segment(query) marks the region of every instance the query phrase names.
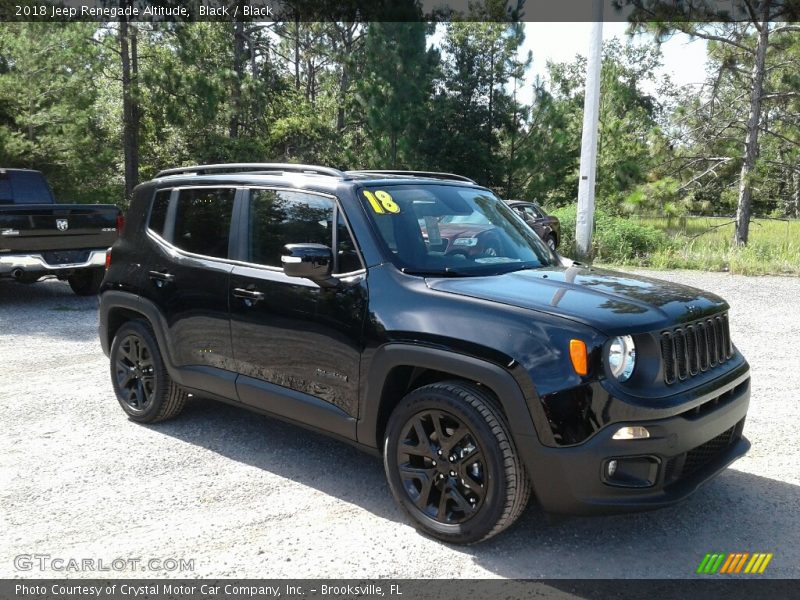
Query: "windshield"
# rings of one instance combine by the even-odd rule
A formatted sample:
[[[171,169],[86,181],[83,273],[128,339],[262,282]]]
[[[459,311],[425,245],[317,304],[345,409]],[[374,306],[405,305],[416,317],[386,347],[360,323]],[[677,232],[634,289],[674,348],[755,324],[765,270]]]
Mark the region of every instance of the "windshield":
[[[535,233],[504,203],[487,190],[458,186],[430,184],[392,185],[362,189],[359,194],[393,263],[405,272],[414,274],[452,276],[493,274],[556,264],[556,258]]]

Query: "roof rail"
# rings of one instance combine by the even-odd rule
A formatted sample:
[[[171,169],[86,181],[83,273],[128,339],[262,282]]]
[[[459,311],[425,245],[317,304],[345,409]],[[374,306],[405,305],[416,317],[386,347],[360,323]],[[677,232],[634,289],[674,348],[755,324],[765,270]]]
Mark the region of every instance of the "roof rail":
[[[464,176],[455,174],[439,172],[418,171],[406,170],[355,170],[351,171],[347,171],[347,174],[361,174],[392,175],[414,177],[432,178],[468,182],[468,183],[477,184],[474,180]]]
[[[189,174],[193,173],[199,175],[230,172],[287,172],[323,175],[341,178],[346,178],[345,173],[337,169],[322,166],[287,163],[230,163],[228,164],[214,164],[172,168],[160,171],[156,174],[156,178],[174,175]]]

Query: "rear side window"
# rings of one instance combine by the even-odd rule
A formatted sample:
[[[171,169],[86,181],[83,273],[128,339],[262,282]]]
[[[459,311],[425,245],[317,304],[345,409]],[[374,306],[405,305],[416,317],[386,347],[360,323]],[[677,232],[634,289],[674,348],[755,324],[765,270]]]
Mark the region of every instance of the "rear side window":
[[[179,248],[192,253],[221,258],[227,258],[231,219],[236,189],[220,188],[180,190],[177,202],[173,240],[173,244]]]
[[[253,190],[251,193],[249,227],[249,258],[250,262],[273,267],[281,267],[281,253],[284,245],[294,243],[316,243],[332,246],[332,226],[334,203],[332,199],[302,192],[269,190]]]
[[[164,229],[170,200],[171,190],[162,190],[157,192],[154,198],[149,221],[149,229],[163,237],[164,237]]]

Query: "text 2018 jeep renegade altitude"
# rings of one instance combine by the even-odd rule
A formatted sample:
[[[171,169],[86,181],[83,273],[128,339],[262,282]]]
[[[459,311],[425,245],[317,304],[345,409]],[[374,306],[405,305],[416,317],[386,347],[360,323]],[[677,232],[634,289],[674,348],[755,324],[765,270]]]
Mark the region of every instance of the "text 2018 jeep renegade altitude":
[[[685,497],[746,452],[750,444],[741,436],[750,395],[749,366],[730,340],[727,303],[711,293],[671,283],[567,263],[551,252],[517,214],[488,190],[460,176],[412,172],[340,171],[324,167],[277,164],[239,164],[170,169],[136,190],[121,238],[112,246],[100,299],[100,336],[120,405],[133,421],[149,423],[176,416],[189,393],[230,402],[298,423],[382,454],[392,493],[419,529],[448,542],[473,543],[502,531],[522,513],[531,492],[547,512],[580,514],[657,508]],[[448,240],[438,223],[471,216],[492,224],[492,253],[449,252],[448,243],[471,245],[469,237]]]

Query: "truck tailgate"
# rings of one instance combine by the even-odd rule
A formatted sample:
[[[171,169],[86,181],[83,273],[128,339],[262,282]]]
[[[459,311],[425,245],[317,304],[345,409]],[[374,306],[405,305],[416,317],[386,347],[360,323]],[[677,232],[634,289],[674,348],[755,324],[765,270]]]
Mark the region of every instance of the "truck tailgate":
[[[105,205],[27,204],[29,205],[0,206],[0,253],[35,252],[106,248],[112,245],[117,237],[117,218],[121,213],[115,205]]]

